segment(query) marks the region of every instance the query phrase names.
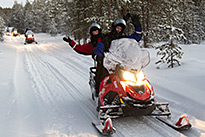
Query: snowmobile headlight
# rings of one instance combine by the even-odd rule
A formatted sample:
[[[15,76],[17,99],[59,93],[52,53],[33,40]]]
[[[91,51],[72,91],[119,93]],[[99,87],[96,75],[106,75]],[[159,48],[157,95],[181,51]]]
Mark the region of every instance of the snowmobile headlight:
[[[123,76],[124,80],[129,81],[136,82],[136,79],[135,74],[132,73],[128,71],[124,71],[123,74]]]
[[[145,77],[143,71],[142,70],[136,74],[137,80],[137,85],[141,85],[145,83],[144,82]]]
[[[28,38],[32,38],[32,35],[30,34],[29,33]]]
[[[145,78],[143,71],[142,70],[136,74],[137,80],[138,81],[143,81]]]
[[[126,84],[131,85],[140,85],[144,84],[144,81],[145,77],[143,72],[141,71],[135,74],[136,73],[132,73],[128,71],[124,71],[123,73],[123,77],[125,81]]]

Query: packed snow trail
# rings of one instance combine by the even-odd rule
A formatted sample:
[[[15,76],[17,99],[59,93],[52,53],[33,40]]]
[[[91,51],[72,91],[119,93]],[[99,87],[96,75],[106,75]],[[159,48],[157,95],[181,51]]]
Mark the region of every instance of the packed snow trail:
[[[24,37],[5,37],[5,41],[0,45],[0,61],[5,65],[1,65],[1,75],[0,84],[1,88],[0,105],[1,110],[0,117],[1,124],[0,127],[0,136],[14,137],[53,137],[88,136],[96,137],[101,135],[91,126],[91,121],[97,119],[97,113],[95,109],[95,105],[91,98],[91,94],[88,82],[89,78],[89,68],[94,64],[90,56],[85,56],[75,53],[69,45],[63,41],[61,36],[55,37],[51,37],[46,34],[37,34],[35,39],[40,44],[30,44],[24,45]],[[125,136],[127,137],[140,136],[144,137],[149,136],[154,136],[158,137],[162,136],[182,136],[184,135],[173,130],[151,117],[142,117],[138,118],[121,118],[114,121],[114,125],[117,129],[117,133],[112,136]],[[188,134],[195,136],[205,132],[203,130],[199,132],[195,131]],[[156,85],[159,90],[163,90],[164,88],[159,87]],[[177,107],[181,105],[175,104]],[[183,110],[186,112],[187,109]]]

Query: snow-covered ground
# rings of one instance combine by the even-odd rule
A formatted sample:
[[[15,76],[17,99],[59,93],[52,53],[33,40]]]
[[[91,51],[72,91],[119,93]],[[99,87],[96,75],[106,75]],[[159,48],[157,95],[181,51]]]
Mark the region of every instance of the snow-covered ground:
[[[39,44],[30,44],[24,45],[24,36],[17,37],[5,36],[5,41],[0,44],[0,137],[91,137],[101,136],[90,123],[97,118],[97,113],[95,109],[95,105],[91,98],[90,88],[88,83],[89,77],[89,68],[93,63],[92,59],[88,56],[80,55],[76,53],[62,40],[62,36],[52,37],[46,34],[36,34],[36,39]],[[166,101],[170,103],[170,108],[174,115],[180,116],[185,113],[188,115],[193,127],[188,131],[181,133],[175,131],[151,117],[142,117],[136,118],[130,117],[114,120],[114,125],[117,129],[117,133],[112,136],[117,137],[117,136],[134,137],[165,137],[178,137],[185,136],[194,137],[205,136],[205,92],[204,88],[205,80],[205,44],[199,45],[182,45],[184,53],[183,59],[181,60],[182,66],[171,69],[162,66],[161,69],[156,69],[155,63],[158,59],[155,49],[148,49],[151,54],[151,62],[144,70],[147,78],[153,85],[156,95],[158,101]]]

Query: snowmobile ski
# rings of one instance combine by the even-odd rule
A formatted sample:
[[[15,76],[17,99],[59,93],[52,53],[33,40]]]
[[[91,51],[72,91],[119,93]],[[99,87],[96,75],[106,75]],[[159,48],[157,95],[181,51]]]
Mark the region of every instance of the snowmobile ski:
[[[182,131],[189,130],[191,127],[192,126],[189,121],[187,115],[183,114],[185,115],[181,115],[178,121],[175,123],[171,121],[170,120],[163,117],[156,117],[157,119],[170,127],[178,131]],[[186,123],[182,123],[183,118],[184,119],[186,120]]]
[[[97,130],[100,134],[104,136],[108,136],[114,134],[116,131],[117,130],[113,127],[112,122],[110,118],[107,118],[105,121],[104,125],[100,123],[94,122],[92,122],[92,124]]]

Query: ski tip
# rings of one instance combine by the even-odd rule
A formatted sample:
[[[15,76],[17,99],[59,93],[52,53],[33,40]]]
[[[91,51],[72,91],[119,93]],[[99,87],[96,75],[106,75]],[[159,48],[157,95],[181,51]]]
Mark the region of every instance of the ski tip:
[[[116,131],[117,130],[113,127],[112,129],[102,130],[104,129],[103,125],[93,122],[91,122],[92,124],[97,130],[101,135],[105,136],[109,136],[115,133]]]
[[[184,131],[188,130],[193,126],[190,124],[185,124],[187,125],[180,126],[175,129],[179,131]]]
[[[109,129],[107,130],[102,132],[102,135],[105,136],[109,136],[115,133],[117,131],[113,129]]]
[[[166,119],[160,117],[156,117],[157,119],[167,125],[175,130],[180,132],[183,131],[189,130],[192,126],[190,123],[181,123],[181,119],[180,122],[180,124],[178,125],[173,123],[173,122]]]

